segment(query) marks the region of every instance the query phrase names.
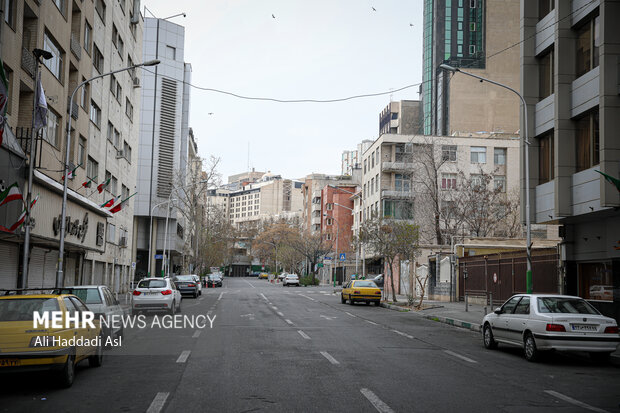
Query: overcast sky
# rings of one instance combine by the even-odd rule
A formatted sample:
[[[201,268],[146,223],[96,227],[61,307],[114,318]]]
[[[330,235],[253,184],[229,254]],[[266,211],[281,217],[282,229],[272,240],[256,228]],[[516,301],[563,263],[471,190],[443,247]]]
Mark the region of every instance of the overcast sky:
[[[142,4],[161,19],[184,11],[188,17],[174,17],[172,21],[185,27],[185,61],[193,65],[192,83],[198,86],[223,90],[245,96],[285,99],[334,99],[370,93],[386,92],[422,81],[422,0],[177,0],[144,0]],[[200,157],[221,157],[219,172],[225,177],[248,170],[248,142],[250,167],[279,174],[286,178],[301,178],[310,173],[340,174],[341,151],[354,149],[361,140],[378,138],[379,112],[390,102],[390,95],[329,103],[281,103],[247,100],[192,88],[190,122],[196,136]],[[418,99],[418,86],[393,94],[392,100]]]

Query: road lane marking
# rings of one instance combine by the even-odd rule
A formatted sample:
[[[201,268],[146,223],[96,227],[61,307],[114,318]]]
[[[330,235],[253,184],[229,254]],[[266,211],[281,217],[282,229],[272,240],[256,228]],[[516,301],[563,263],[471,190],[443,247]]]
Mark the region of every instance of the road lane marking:
[[[461,359],[468,362],[472,363],[476,363],[478,362],[474,360],[456,353],[449,350],[444,350],[445,353]]]
[[[198,300],[201,301],[205,298],[201,296]]]
[[[315,299],[307,296],[303,294],[297,294],[308,299],[312,301],[316,301]]]
[[[323,351],[319,352],[329,361],[333,364],[336,365],[340,364],[336,359],[327,352]]]
[[[357,317],[353,314],[348,312],[344,312],[348,315],[353,317]]]
[[[217,301],[221,300],[222,296],[223,296],[223,292],[221,293],[220,294],[217,300]]]
[[[288,323],[288,324],[293,325],[293,322],[291,320],[287,319],[284,320]]]
[[[394,411],[386,404],[381,400],[370,390],[366,388],[362,388],[360,391],[380,413],[394,413]]]
[[[166,392],[158,392],[147,410],[146,413],[157,413],[161,411],[170,393]]]
[[[196,330],[193,335],[192,338],[198,338],[200,336],[201,332],[201,330]]]
[[[378,324],[372,321],[368,320],[363,320],[370,324],[374,325],[378,325]]]
[[[267,301],[268,301],[267,297],[262,293],[259,295],[263,296],[261,297],[266,300]]]
[[[272,306],[273,310],[277,311],[279,309],[275,306]]]
[[[327,320],[331,320],[336,318],[338,317],[332,316],[332,317],[324,315],[320,315],[320,317],[325,318]]]
[[[397,330],[391,330],[391,331],[396,333],[402,336],[406,337],[410,339],[413,339],[414,337],[408,334],[401,332]]]
[[[191,351],[189,350],[184,350],[179,357],[176,362],[179,363],[185,363],[190,355]]]
[[[282,317],[283,317],[283,313],[279,312],[277,312],[278,315]]]
[[[248,281],[246,279],[246,283],[247,283],[253,288],[257,288],[255,286]]]
[[[579,401],[563,394],[556,392],[552,390],[545,390],[544,392],[555,397],[580,407],[588,410],[602,413],[606,413],[606,410],[600,409],[595,407]]]
[[[305,333],[301,330],[298,330],[298,333],[305,339],[310,340],[311,338]]]

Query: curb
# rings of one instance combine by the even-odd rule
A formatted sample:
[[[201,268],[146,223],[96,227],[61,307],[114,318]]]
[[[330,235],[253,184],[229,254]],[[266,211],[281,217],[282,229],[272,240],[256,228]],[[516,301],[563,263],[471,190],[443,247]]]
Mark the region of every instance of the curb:
[[[390,304],[383,302],[380,303],[381,307],[382,307],[401,312],[409,312],[410,310],[402,307]]]
[[[481,332],[481,325],[456,319],[441,316],[433,315],[420,314],[416,312],[411,312],[429,320],[435,321],[450,325],[456,327],[467,329],[476,332]],[[381,307],[401,312],[410,312],[410,310],[397,306],[383,302],[381,302]]]

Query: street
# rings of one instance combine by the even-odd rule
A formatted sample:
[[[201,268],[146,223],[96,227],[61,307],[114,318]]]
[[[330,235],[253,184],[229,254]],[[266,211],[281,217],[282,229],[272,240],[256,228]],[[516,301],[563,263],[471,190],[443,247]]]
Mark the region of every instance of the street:
[[[219,412],[379,411],[384,412],[493,411],[618,411],[620,400],[620,359],[616,358],[605,364],[595,364],[589,358],[579,355],[549,354],[540,363],[529,363],[523,358],[522,351],[501,346],[495,351],[484,350],[480,334],[404,313],[362,304],[343,305],[332,287],[285,287],[254,278],[224,278],[224,288],[203,289],[203,297],[182,299],[182,315],[214,315],[213,328],[195,329],[135,329],[126,331],[122,348],[107,349],[102,368],[89,368],[86,363],[79,364],[74,385],[68,389],[57,389],[52,376],[44,374],[3,375],[0,389],[1,411],[12,412],[30,411]]]

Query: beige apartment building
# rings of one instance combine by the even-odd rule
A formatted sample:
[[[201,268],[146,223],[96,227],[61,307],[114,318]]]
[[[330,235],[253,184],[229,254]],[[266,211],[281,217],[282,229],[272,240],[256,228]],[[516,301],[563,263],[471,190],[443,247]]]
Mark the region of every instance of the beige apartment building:
[[[66,150],[66,126],[71,115],[71,144],[69,148],[69,169],[75,171],[68,184],[67,229],[65,237],[64,284],[87,283],[106,283],[121,292],[131,268],[131,257],[125,250],[130,234],[132,212],[131,201],[124,204],[121,211],[115,214],[100,205],[114,196],[128,197],[135,186],[135,168],[132,163],[131,148],[135,146],[139,118],[132,111],[139,107],[139,96],[134,91],[136,73],[121,73],[114,78],[106,77],[91,83],[76,93],[72,106],[68,100],[79,83],[94,76],[131,65],[141,60],[142,22],[137,1],[106,2],[101,0],[83,2],[16,0],[7,2],[1,30],[2,58],[9,82],[7,124],[0,156],[8,156],[13,168],[6,162],[0,168],[0,178],[5,186],[17,181],[25,197],[27,190],[28,162],[13,163],[21,157],[31,159],[34,167],[32,194],[40,197],[32,210],[28,274],[23,274],[22,264],[24,236],[23,226],[10,233],[0,234],[0,255],[7,257],[7,266],[0,276],[1,286],[49,287],[55,284],[58,256],[63,173]],[[47,125],[37,132],[32,147],[29,140],[32,132],[35,80],[35,73],[39,73],[47,104]],[[0,224],[6,227],[16,220],[15,204],[0,212]],[[33,52],[36,48],[51,53],[51,59],[40,58],[39,66]],[[110,183],[101,194],[96,187],[109,178]]]

